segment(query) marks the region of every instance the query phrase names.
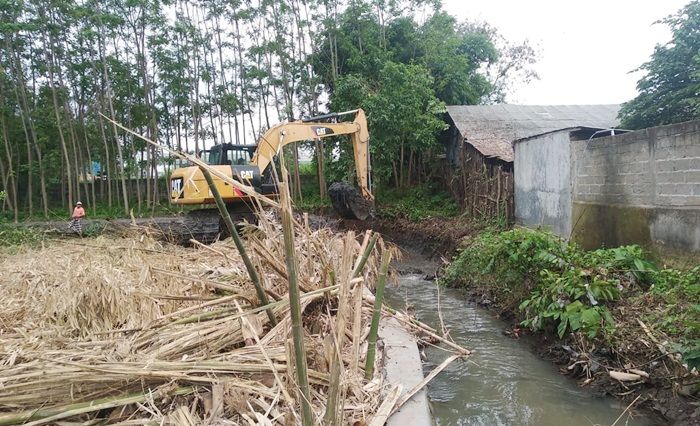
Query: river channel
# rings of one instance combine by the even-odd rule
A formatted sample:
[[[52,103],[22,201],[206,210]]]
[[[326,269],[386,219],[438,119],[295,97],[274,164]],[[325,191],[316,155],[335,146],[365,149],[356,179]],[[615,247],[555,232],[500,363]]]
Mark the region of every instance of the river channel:
[[[428,394],[435,423],[439,425],[511,425],[568,426],[612,425],[624,411],[625,406],[613,398],[597,397],[578,387],[575,381],[560,374],[552,363],[538,358],[530,342],[514,339],[503,334],[508,325],[486,309],[468,301],[461,290],[441,288],[440,293],[440,306],[444,323],[456,343],[475,351],[468,360],[454,362],[428,385]],[[397,266],[400,274],[398,287],[386,288],[387,302],[393,307],[404,310],[407,304],[419,320],[439,329],[438,302],[438,290],[434,282],[423,279],[424,274],[417,271],[431,268],[430,263],[414,253],[406,256]],[[448,355],[444,350],[428,346],[425,350],[424,373],[428,372],[441,363]],[[615,425],[647,425],[652,424],[638,415],[626,413]]]

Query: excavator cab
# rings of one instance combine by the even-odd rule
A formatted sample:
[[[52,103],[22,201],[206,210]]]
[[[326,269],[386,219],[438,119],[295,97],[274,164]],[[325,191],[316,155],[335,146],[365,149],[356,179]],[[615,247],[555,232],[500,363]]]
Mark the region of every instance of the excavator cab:
[[[199,152],[199,157],[209,164],[212,165],[245,165],[249,164],[258,145],[238,145],[226,143],[213,146],[210,150],[203,150]]]

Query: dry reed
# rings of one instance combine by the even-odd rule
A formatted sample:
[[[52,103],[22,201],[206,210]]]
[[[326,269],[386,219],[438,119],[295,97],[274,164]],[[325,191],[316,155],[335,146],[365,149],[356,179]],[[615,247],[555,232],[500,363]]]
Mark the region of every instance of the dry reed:
[[[31,422],[35,424],[102,419],[110,423],[152,421],[169,423],[191,421],[195,424],[292,424],[301,421],[292,361],[287,357],[291,326],[282,226],[269,214],[262,214],[259,225],[246,227],[245,238],[253,264],[258,265],[265,291],[281,299],[262,306],[239,254],[230,241],[217,242],[208,248],[197,246],[186,248],[159,241],[137,229],[130,235],[97,238],[87,243],[64,240],[0,259],[0,287],[4,299],[0,325],[0,425]],[[335,415],[344,423],[371,422],[388,389],[378,372],[368,383],[361,366],[366,354],[366,345],[358,346],[367,336],[373,308],[353,301],[364,286],[371,287],[377,277],[378,257],[386,246],[373,235],[370,254],[366,236],[362,245],[352,236],[325,229],[312,230],[305,224],[295,223],[295,243],[298,271],[311,404],[315,423],[320,422],[326,410],[331,364],[343,360],[334,389],[342,398]],[[341,320],[335,317],[340,296],[343,300]],[[273,326],[266,314],[270,309],[279,323]],[[335,343],[329,359],[328,341]]]

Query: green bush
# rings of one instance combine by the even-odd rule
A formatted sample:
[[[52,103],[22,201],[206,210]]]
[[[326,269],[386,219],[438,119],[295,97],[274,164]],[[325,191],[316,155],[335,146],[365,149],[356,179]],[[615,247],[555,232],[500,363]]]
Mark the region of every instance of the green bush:
[[[378,203],[377,210],[379,215],[385,218],[406,218],[412,221],[417,221],[432,217],[451,217],[456,216],[459,212],[459,207],[449,193],[443,189],[439,189],[432,185],[425,184],[420,186],[410,187],[395,189],[387,189],[379,191],[376,198]]]
[[[524,318],[522,324],[538,331],[552,325],[561,338],[568,331],[582,331],[592,338],[603,332],[609,337],[615,326],[609,307],[624,297],[626,303],[649,307],[647,320],[676,342],[673,347],[690,367],[700,367],[700,265],[686,271],[674,269],[659,269],[649,260],[641,247],[634,245],[585,252],[575,244],[566,242],[548,232],[519,228],[499,233],[489,229],[474,238],[445,271],[442,281],[451,286],[483,286],[499,300],[500,304],[517,308]]]
[[[560,338],[568,331],[583,331],[593,338],[603,329],[612,330],[613,320],[606,304],[619,298],[623,280],[629,281],[633,279],[640,283],[650,280],[649,275],[654,269],[652,264],[644,259],[642,249],[637,246],[629,246],[585,252],[576,245],[564,241],[550,233],[519,228],[499,233],[489,232],[479,235],[457,258],[445,272],[446,283],[454,285],[467,284],[471,281],[480,280],[495,288],[496,293],[513,304],[517,303],[525,318],[522,324],[538,331],[549,325],[554,325]]]
[[[18,226],[13,224],[4,223],[0,222],[0,247],[13,247],[23,245],[34,245],[40,242],[43,237],[41,233],[31,228]]]
[[[683,360],[691,368],[700,368],[700,265],[686,271],[682,271],[675,269],[665,269],[653,272],[652,278],[651,293],[663,299],[664,303],[664,308],[662,312],[651,316],[650,320],[654,322],[677,341],[671,347],[683,356]]]

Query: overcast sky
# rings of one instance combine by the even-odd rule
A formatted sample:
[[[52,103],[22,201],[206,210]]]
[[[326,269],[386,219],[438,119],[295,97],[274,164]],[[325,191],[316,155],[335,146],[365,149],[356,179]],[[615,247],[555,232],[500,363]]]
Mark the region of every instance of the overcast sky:
[[[498,28],[502,35],[513,41],[528,40],[540,50],[539,62],[534,66],[541,79],[526,85],[519,85],[507,98],[507,103],[534,104],[582,104],[621,103],[636,96],[635,85],[641,74],[629,72],[648,60],[656,44],[667,42],[670,38],[668,26],[652,23],[681,9],[690,0],[451,0],[443,0],[444,9],[461,19],[485,21]]]

